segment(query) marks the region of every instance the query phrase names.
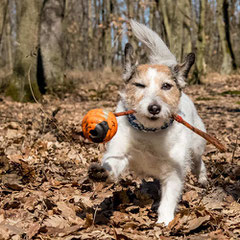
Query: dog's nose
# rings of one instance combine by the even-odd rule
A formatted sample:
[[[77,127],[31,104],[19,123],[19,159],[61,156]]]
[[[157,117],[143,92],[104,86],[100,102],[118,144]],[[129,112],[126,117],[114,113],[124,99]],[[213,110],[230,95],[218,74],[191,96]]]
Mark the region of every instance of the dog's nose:
[[[150,114],[151,113],[153,115],[157,115],[161,110],[161,109],[160,105],[156,104],[152,104],[148,106],[148,110]]]

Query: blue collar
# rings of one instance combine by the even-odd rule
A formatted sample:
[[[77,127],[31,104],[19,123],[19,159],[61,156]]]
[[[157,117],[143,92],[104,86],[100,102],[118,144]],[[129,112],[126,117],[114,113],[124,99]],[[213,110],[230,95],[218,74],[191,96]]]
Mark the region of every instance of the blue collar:
[[[167,128],[172,125],[172,124],[174,120],[172,117],[168,123],[164,123],[164,125],[159,128],[147,128],[139,122],[133,114],[129,114],[128,116],[127,114],[127,118],[131,126],[136,129],[140,131],[147,132],[155,132],[166,129]]]

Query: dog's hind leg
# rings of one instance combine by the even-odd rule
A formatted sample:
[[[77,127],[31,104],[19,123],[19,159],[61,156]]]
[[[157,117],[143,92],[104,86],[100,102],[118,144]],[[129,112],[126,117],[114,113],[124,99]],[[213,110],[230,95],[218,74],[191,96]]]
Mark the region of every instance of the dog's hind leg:
[[[204,186],[206,186],[208,183],[206,170],[204,162],[202,160],[201,155],[194,153],[193,154],[193,158],[192,173],[195,174],[198,180],[198,182]]]
[[[192,167],[191,169],[193,174],[195,174],[198,180],[198,182],[204,186],[208,185],[206,170],[204,162],[202,160],[202,156],[204,152],[206,143],[204,139],[199,136],[195,134],[194,133],[192,143],[193,141],[192,150],[192,158],[193,162]],[[195,115],[194,124],[195,126],[205,132],[206,131],[203,123],[199,116],[197,114]]]
[[[202,159],[202,155],[193,152],[193,159],[192,172],[197,178],[199,183],[203,185],[204,186],[206,186],[208,183],[207,177],[207,173],[205,165]]]

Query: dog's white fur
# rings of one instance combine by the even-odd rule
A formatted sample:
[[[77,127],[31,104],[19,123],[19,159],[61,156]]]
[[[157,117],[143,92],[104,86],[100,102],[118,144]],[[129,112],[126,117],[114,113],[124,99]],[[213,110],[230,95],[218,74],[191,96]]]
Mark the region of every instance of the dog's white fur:
[[[117,179],[122,172],[128,167],[136,172],[139,176],[151,176],[160,180],[162,198],[158,210],[158,223],[163,223],[166,225],[173,220],[176,207],[181,194],[186,171],[193,159],[193,171],[197,176],[200,183],[206,184],[207,180],[206,175],[206,170],[201,158],[205,148],[205,140],[200,137],[182,125],[174,121],[173,124],[166,129],[155,132],[143,132],[135,129],[130,125],[126,116],[118,118],[118,131],[114,138],[109,142],[106,152],[102,160],[102,165],[109,173],[112,178]],[[167,72],[159,70],[152,65],[148,65],[145,69],[144,73],[140,71],[137,81],[144,81],[145,88],[136,89],[133,93],[134,97],[142,96],[139,102],[131,102],[128,97],[129,93],[126,87],[121,94],[121,99],[118,104],[116,111],[119,112],[129,109],[135,109],[137,113],[135,115],[139,122],[149,128],[158,128],[162,126],[164,122],[168,121],[172,112],[176,112],[192,125],[204,131],[205,131],[204,125],[197,113],[195,106],[188,96],[180,90],[179,100],[175,108],[168,101],[164,100],[165,94],[170,94],[165,98],[171,100],[171,92],[161,90],[161,86],[160,82],[168,81],[173,84]],[[176,59],[157,34],[145,26],[134,21],[130,21],[133,32],[139,40],[146,44],[150,51],[150,63],[173,67],[177,64]],[[154,102],[161,106],[161,111],[157,115],[158,119],[153,121],[148,110],[148,106]],[[180,75],[177,82],[180,86],[184,85],[183,79]]]
[[[130,21],[130,22],[133,33],[140,41],[146,45],[149,50],[149,55],[148,57],[151,64],[163,64],[169,66],[173,66],[177,64],[177,61],[175,57],[170,51],[166,45],[158,35],[158,34],[153,31],[145,26],[145,25],[139,23],[133,20]]]

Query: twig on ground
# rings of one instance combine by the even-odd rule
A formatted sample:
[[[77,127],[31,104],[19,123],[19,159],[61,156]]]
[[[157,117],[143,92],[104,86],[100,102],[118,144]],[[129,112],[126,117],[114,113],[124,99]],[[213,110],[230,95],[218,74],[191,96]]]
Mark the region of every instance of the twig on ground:
[[[93,227],[95,222],[97,212],[98,210],[98,206],[97,206],[94,213],[92,225]]]
[[[239,136],[238,134],[237,136],[234,148],[232,153],[231,164],[233,164],[233,161],[237,147],[237,144]]]

